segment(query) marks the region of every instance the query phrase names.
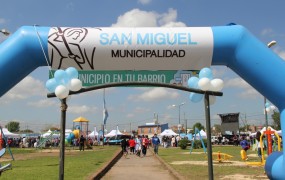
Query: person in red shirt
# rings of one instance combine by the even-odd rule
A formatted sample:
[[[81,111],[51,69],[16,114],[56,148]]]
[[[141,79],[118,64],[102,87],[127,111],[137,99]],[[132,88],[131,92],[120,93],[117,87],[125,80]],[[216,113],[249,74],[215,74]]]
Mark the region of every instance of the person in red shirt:
[[[142,150],[143,156],[146,156],[148,144],[149,142],[147,134],[145,137],[143,134],[142,139]]]
[[[135,151],[135,141],[132,136],[130,140],[129,140],[130,154],[134,154],[135,153],[134,149]]]

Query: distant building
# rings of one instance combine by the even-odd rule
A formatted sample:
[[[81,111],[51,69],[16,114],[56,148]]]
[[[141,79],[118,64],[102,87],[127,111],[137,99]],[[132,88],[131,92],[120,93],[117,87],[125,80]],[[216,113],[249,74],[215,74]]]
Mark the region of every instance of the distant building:
[[[138,126],[138,134],[141,135],[147,135],[151,136],[155,134],[159,134],[165,130],[166,129],[168,129],[168,123],[164,124],[148,123],[147,123],[144,125]]]

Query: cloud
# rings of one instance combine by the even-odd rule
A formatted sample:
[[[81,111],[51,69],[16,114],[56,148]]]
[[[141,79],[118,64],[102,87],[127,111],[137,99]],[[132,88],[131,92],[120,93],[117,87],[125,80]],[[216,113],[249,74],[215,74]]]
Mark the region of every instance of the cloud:
[[[4,18],[0,18],[0,24],[2,24],[6,23],[6,20]]]
[[[245,98],[249,98],[254,99],[261,95],[260,94],[259,92],[258,92],[251,86],[245,81],[241,78],[232,78],[234,79],[229,79],[225,81],[224,82],[224,86],[225,88],[229,88],[242,89],[241,93],[237,95],[240,97]]]
[[[273,29],[269,28],[265,28],[267,29],[263,29],[261,32],[261,36],[262,34],[264,36],[273,34]]]
[[[137,107],[134,109],[134,113],[145,113],[150,111],[150,109],[149,108],[141,107]]]
[[[131,113],[129,113],[125,116],[128,118],[132,118],[135,117],[135,114]]]
[[[10,100],[25,99],[30,98],[28,97],[41,96],[46,95],[46,91],[43,82],[32,77],[32,76],[28,76],[25,78],[3,96],[6,100]]]
[[[144,114],[150,112],[151,109],[143,107],[136,107],[133,111],[132,113],[129,113],[125,116],[128,118],[132,118],[137,117],[138,114]]]
[[[69,113],[78,114],[82,114],[92,112],[97,111],[98,108],[96,107],[92,107],[84,105],[73,105],[75,106],[70,106],[68,107],[68,111]]]
[[[138,3],[145,5],[150,4],[152,0],[138,0]]]
[[[179,95],[180,94],[175,91],[170,91],[165,88],[162,88],[158,87],[160,88],[155,88],[149,89],[149,90],[144,92],[140,95],[132,95],[128,97],[129,100],[138,101],[145,101],[149,102],[152,101],[156,101],[166,99],[174,99],[178,97]]]
[[[50,99],[44,99],[34,102],[28,102],[27,104],[30,106],[34,107],[38,107],[42,108],[45,107],[49,107],[54,106],[60,104],[54,100]]]
[[[167,13],[164,13],[160,14],[156,12],[150,11],[143,11],[138,9],[134,9],[130,11],[129,11],[122,15],[118,17],[117,22],[111,26],[115,27],[155,27],[159,26],[172,27],[181,27],[186,26],[184,23],[180,22],[176,22],[177,18],[177,11],[174,9],[170,8]]]

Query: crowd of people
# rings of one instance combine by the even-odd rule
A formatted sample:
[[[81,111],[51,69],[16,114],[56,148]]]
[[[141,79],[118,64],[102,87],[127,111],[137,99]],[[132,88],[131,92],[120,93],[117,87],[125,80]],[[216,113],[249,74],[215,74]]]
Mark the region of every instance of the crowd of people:
[[[160,144],[160,140],[157,136],[157,134],[153,134],[155,135],[151,138],[148,137],[148,135],[139,135],[132,137],[129,139],[124,138],[121,142],[122,153],[128,153],[136,155],[140,157],[145,157],[147,153],[147,149],[152,146],[154,149],[155,154],[158,154],[158,147]]]

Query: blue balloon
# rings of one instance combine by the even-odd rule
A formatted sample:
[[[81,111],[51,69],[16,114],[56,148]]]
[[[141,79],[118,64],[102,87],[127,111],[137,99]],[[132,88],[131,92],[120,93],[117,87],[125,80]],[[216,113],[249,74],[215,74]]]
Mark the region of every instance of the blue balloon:
[[[47,88],[49,92],[55,92],[56,87],[59,85],[55,79],[53,78],[48,80],[47,80],[46,84],[46,88]]]
[[[270,107],[270,103],[266,102],[265,105],[266,108],[269,108]]]
[[[207,78],[211,80],[213,79],[212,69],[211,71],[211,69],[206,67],[207,68],[202,68],[199,73],[199,77],[200,79],[203,78]]]
[[[191,88],[198,88],[198,84],[199,78],[198,78],[194,76],[188,79],[188,86]]]
[[[65,70],[65,71],[69,78],[69,79],[78,78],[78,73],[77,69],[73,67],[70,67]]]
[[[64,85],[68,84],[70,80],[67,74],[64,70],[58,69],[60,70],[57,70],[54,74],[54,78],[57,82],[59,84]]]
[[[203,94],[200,94],[191,92],[189,97],[192,102],[196,103],[201,101],[203,97]]]

